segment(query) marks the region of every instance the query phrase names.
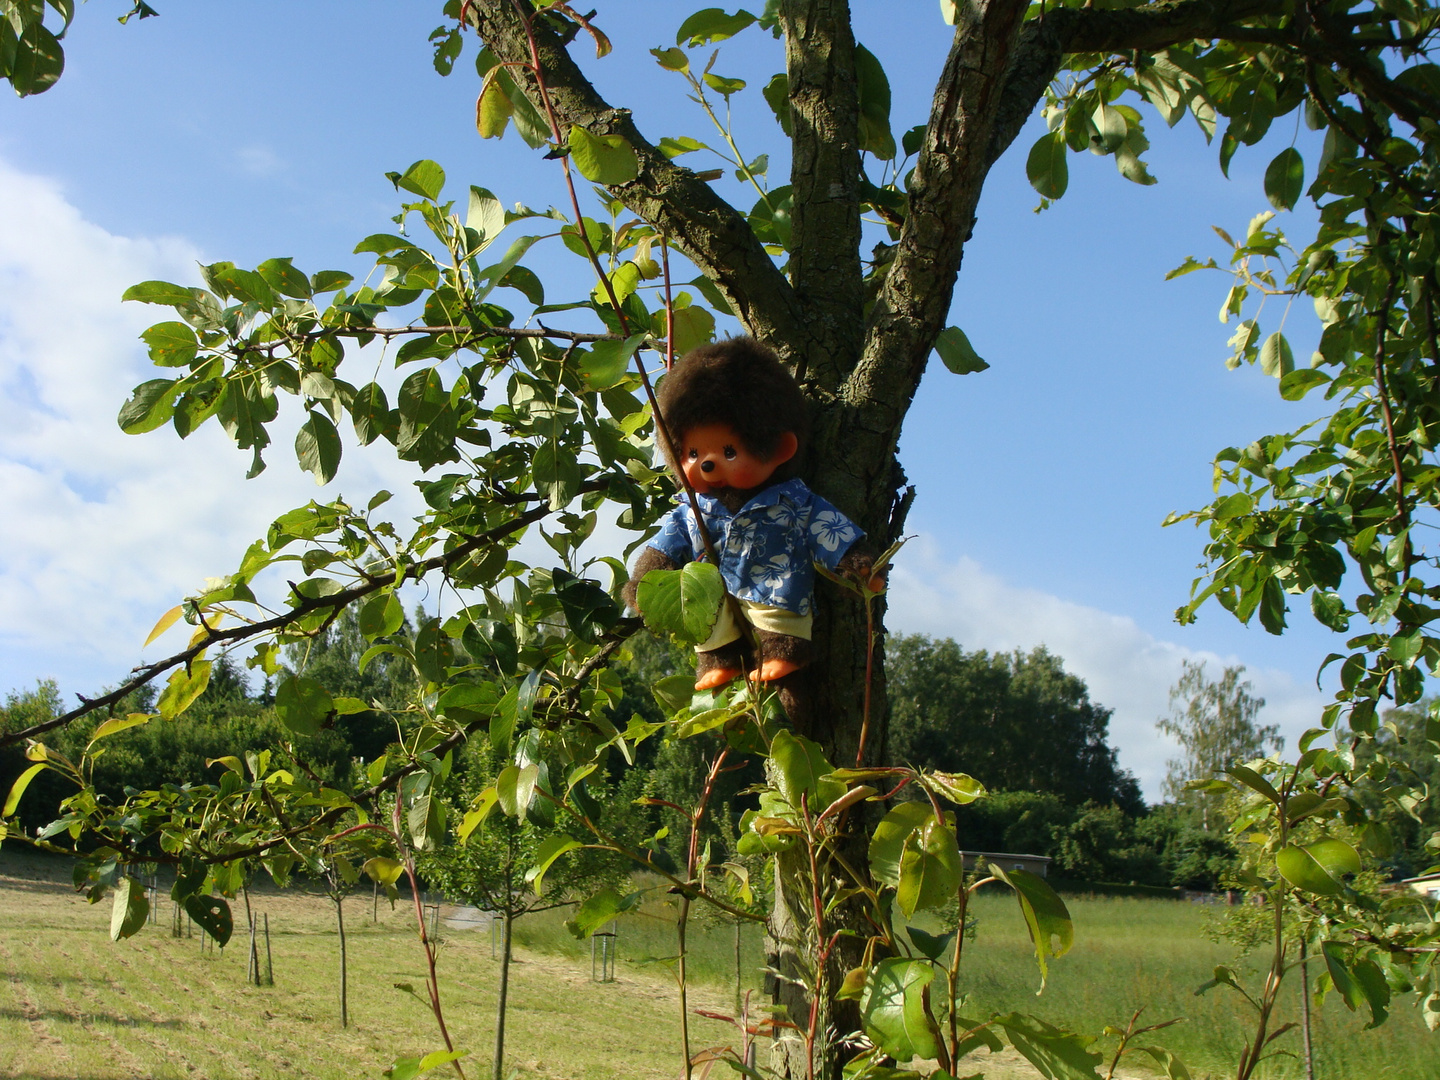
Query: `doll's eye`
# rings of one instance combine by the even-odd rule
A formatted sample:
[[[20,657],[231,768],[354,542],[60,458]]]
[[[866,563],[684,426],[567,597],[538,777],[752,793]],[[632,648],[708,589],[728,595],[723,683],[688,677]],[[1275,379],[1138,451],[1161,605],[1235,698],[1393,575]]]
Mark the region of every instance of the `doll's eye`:
[[[733,446],[728,445],[723,448],[724,457],[728,460],[734,460],[737,456],[737,452]]]
[[[692,447],[688,452],[688,456],[689,460],[697,460],[699,455],[697,449]]]

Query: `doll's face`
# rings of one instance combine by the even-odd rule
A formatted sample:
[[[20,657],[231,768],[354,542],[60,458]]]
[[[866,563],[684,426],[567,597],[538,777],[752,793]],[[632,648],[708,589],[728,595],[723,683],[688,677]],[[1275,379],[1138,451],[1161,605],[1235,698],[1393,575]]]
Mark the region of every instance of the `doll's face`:
[[[792,458],[798,447],[796,437],[791,431],[783,434],[775,453],[766,461],[751,453],[730,424],[712,423],[692,428],[684,433],[680,444],[681,466],[688,481],[697,492],[710,493],[727,487],[744,490],[763,486],[778,466]]]

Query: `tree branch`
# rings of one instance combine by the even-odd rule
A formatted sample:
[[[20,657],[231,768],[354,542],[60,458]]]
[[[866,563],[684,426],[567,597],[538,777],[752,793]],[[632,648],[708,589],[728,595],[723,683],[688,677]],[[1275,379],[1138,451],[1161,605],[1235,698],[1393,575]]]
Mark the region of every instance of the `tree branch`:
[[[1282,0],[1164,0],[1141,7],[1115,11],[1092,8],[1057,8],[1025,24],[1003,92],[1003,99],[990,144],[989,158],[992,163],[1004,153],[1031,115],[1068,55],[1079,53],[1110,53],[1129,50],[1156,50],[1188,40],[1219,37],[1221,30],[1243,19],[1269,15],[1278,16],[1288,11]]]
[[[70,723],[90,713],[113,705],[171,669],[191,662],[212,645],[241,642],[288,626],[316,611],[328,610],[337,612],[355,601],[384,589],[396,587],[411,578],[418,580],[434,570],[449,568],[485,544],[496,541],[544,518],[551,512],[548,502],[543,502],[502,524],[469,537],[452,549],[391,574],[368,579],[362,583],[326,596],[304,599],[293,608],[269,619],[222,629],[211,629],[205,638],[162,660],[136,669],[133,677],[111,692],[93,699],[82,699],[81,707],[19,731],[0,734],[0,748],[21,742]],[[585,487],[604,483],[603,479]]]
[[[627,207],[659,230],[716,283],[748,330],[782,347],[806,339],[801,307],[793,289],[755,236],[745,218],[688,169],[674,164],[638,132],[628,110],[611,107],[598,93],[567,52],[561,39],[539,18],[533,27],[551,104],[564,132],[576,124],[595,136],[618,134],[636,151],[640,173],[634,181],[610,189]],[[530,49],[523,25],[510,0],[480,0],[467,7],[481,36],[538,108],[543,107],[533,74],[529,71]]]
[[[792,131],[792,239],[789,268],[794,288],[813,323],[811,328],[819,348],[801,360],[801,368],[832,393],[858,356],[863,327],[863,284],[858,253],[861,236],[859,184],[861,173],[858,92],[849,6],[846,0],[787,0],[779,10],[784,31]]]

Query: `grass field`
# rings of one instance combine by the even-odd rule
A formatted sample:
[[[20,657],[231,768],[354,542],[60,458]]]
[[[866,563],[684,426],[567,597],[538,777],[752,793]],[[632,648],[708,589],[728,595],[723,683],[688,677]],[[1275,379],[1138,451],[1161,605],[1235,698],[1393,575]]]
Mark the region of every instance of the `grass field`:
[[[422,992],[422,963],[408,903],[391,910],[383,900],[373,923],[369,894],[348,900],[351,1025],[339,1028],[333,907],[325,897],[296,891],[252,893],[254,908],[270,917],[276,986],[259,988],[245,984],[246,952],[241,929],[225,951],[201,950],[200,939],[170,937],[170,900],[161,891],[159,922],[119,945],[108,940],[109,904],[91,907],[69,889],[67,868],[6,848],[0,854],[0,1076],[30,1080],[149,1078],[373,1078],[396,1057],[417,1055],[440,1047],[428,1009],[392,984],[411,983]],[[1201,909],[1164,900],[1073,900],[1078,940],[1072,953],[1053,964],[1049,988],[1037,999],[1038,975],[1012,901],[998,895],[979,898],[980,934],[965,956],[972,1015],[1016,1008],[1093,1033],[1147,1003],[1146,1020],[1187,1018],[1155,1039],[1182,1055],[1197,1079],[1224,1076],[1242,1035],[1243,1015],[1228,995],[1193,996],[1192,990],[1233,953],[1200,937]],[[512,974],[508,1061],[525,1080],[659,1080],[678,1076],[678,1026],[668,957],[673,951],[673,931],[661,907],[621,922],[615,983],[591,982],[589,946],[569,938],[561,911],[534,916],[517,925],[518,955]],[[1332,998],[1315,1018],[1319,1080],[1440,1080],[1440,1044],[1406,1007],[1375,1033]],[[442,930],[441,977],[448,1018],[457,1046],[472,1050],[467,1075],[488,1078],[497,971],[488,933]],[[733,995],[733,929],[703,924],[692,929],[692,1006],[727,1011]],[[755,933],[741,941],[746,984],[759,987],[760,944]],[[993,1080],[1030,1074],[1003,1061],[971,1060],[961,1074],[982,1070]],[[697,1047],[728,1039],[724,1026],[697,1016],[691,1025]],[[1269,1078],[1302,1076],[1293,1060],[1281,1059]],[[1126,1075],[1146,1075],[1140,1061]],[[1282,1038],[1298,1051],[1298,1035]]]

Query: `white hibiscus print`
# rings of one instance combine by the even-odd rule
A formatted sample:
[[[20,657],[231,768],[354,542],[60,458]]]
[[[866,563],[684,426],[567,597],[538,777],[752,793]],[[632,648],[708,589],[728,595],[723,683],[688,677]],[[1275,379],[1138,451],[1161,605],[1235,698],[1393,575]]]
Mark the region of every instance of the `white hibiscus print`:
[[[780,590],[790,578],[793,572],[789,553],[777,553],[762,561],[756,562],[750,569],[750,580],[754,586],[774,592]]]
[[[857,535],[857,528],[836,510],[820,511],[811,522],[810,531],[817,544],[827,551],[834,552],[842,545],[853,541]]]
[[[726,550],[730,553],[738,554],[757,542],[759,530],[759,523],[743,519],[737,519],[730,524],[726,545]]]
[[[778,503],[766,508],[765,513],[769,523],[773,527],[788,531],[797,528],[798,522],[793,508],[783,503]]]

